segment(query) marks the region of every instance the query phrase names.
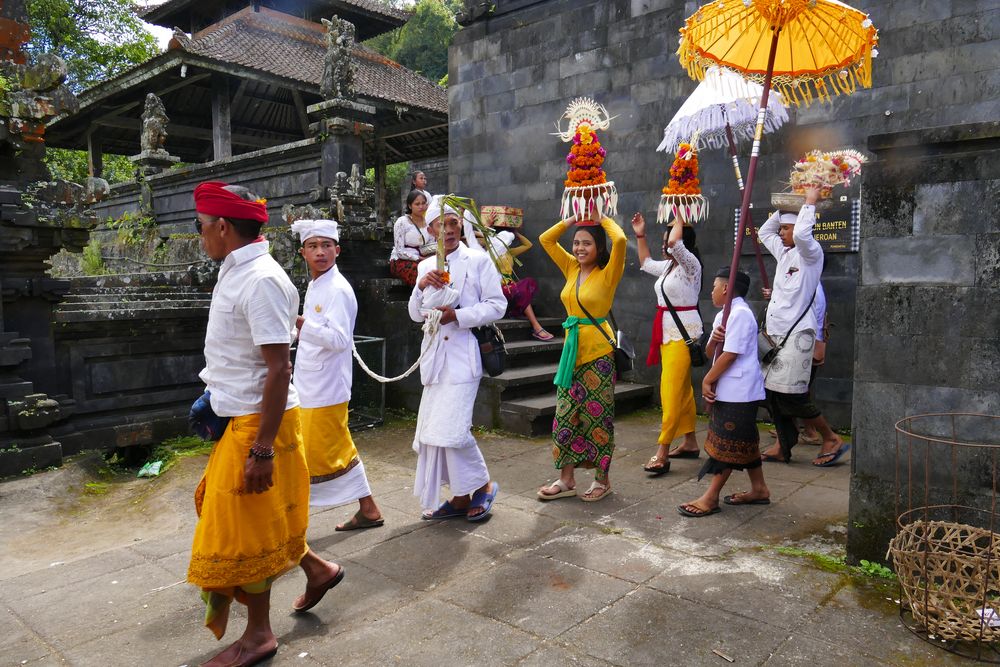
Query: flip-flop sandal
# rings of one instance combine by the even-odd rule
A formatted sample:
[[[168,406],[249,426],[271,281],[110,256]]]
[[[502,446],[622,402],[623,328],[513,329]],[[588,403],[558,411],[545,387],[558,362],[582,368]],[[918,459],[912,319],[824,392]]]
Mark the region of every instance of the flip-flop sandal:
[[[540,330],[531,332],[532,337],[540,341],[550,341],[554,339],[554,335],[541,328]]]
[[[785,463],[789,463],[789,460],[780,458],[777,456],[766,454],[762,454],[761,457],[762,462]]]
[[[677,511],[683,516],[691,518],[700,518],[712,515],[720,512],[722,510],[717,506],[708,510],[702,511],[692,504],[689,503],[677,506]],[[689,507],[693,507],[694,511],[687,509]]]
[[[583,502],[597,502],[611,495],[612,491],[609,486],[601,483],[594,480],[585,493],[585,494],[580,497]],[[591,496],[590,494],[594,491],[599,489],[603,492],[597,496]]]
[[[327,592],[338,585],[344,578],[346,570],[343,565],[339,565],[338,573],[326,583],[317,588],[322,589],[318,596],[313,599],[308,599],[308,586],[306,596],[306,603],[299,607],[293,606],[293,613],[303,613],[315,607],[323,598]]]
[[[742,495],[739,493],[725,496],[723,500],[725,504],[734,506],[745,505],[769,505],[771,502],[769,498],[761,498],[750,500],[742,500],[744,501],[737,500],[737,496]]]
[[[458,509],[451,505],[449,501],[445,501],[438,509],[432,512],[426,512],[421,515],[421,520],[434,520],[447,519],[467,516],[467,509]]]
[[[661,475],[670,471],[670,463],[669,459],[664,459],[654,456],[650,460],[643,468],[644,471],[655,476]]]
[[[811,446],[822,445],[823,441],[823,437],[818,435],[814,438],[811,438],[804,435],[800,434],[798,439],[798,443]]]
[[[483,511],[475,515],[468,515],[467,517],[470,522],[482,521],[488,516],[491,511],[493,503],[500,489],[498,482],[491,482],[492,493],[479,490],[475,492],[472,497],[469,508],[470,510],[474,508],[482,508]]]
[[[335,527],[335,531],[343,532],[347,531],[380,527],[384,525],[384,518],[372,519],[366,518],[360,510],[349,520],[343,524]]]
[[[554,494],[544,494],[541,489],[536,494],[539,500],[546,501],[562,498],[576,496],[577,492],[575,488],[570,488],[560,479],[542,488],[556,487],[560,489],[560,491]]]
[[[684,450],[679,447],[673,449],[668,452],[668,458],[683,459],[696,459],[700,458],[700,450]]]
[[[818,464],[814,462],[813,467],[832,467],[845,453],[851,449],[851,445],[848,443],[843,443],[837,451],[819,455],[817,458],[829,458],[829,460]]]

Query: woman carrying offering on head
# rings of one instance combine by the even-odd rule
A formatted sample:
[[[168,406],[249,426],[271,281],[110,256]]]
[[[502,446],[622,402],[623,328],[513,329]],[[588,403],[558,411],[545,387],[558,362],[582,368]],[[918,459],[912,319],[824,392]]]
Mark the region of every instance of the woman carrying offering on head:
[[[393,230],[394,243],[389,262],[390,275],[404,281],[411,287],[415,285],[417,273],[417,264],[425,257],[435,253],[435,246],[431,232],[425,220],[425,216],[430,200],[424,193],[418,190],[411,190],[406,201],[406,213],[396,220]]]
[[[563,199],[563,219],[541,235],[539,242],[567,280],[559,296],[567,312],[563,352],[554,382],[557,387],[557,405],[553,424],[554,466],[561,471],[558,481],[538,489],[538,499],[547,500],[577,495],[574,473],[576,467],[595,468],[595,480],[581,498],[589,502],[601,500],[611,493],[609,471],[614,449],[615,332],[606,320],[612,305],[615,292],[624,272],[626,237],[621,228],[604,213],[615,213],[617,196],[613,182],[607,181],[602,168],[604,150],[597,141],[594,129],[608,128],[607,111],[591,99],[573,101],[564,116],[569,119],[569,129],[561,136],[574,143],[567,160],[570,166]],[[571,254],[561,247],[557,240],[575,222]]]
[[[705,217],[709,208],[701,192],[698,177],[698,159],[693,143],[681,143],[669,172],[670,177],[667,186],[663,188],[656,221],[670,224],[669,232],[663,235],[663,261],[652,260],[646,238],[645,219],[637,212],[631,221],[636,237],[641,270],[657,277],[654,288],[657,307],[647,365],[662,364],[660,390],[662,419],[657,452],[644,466],[645,471],[658,476],[670,470],[670,458],[697,458],[701,455],[695,435],[696,407],[691,381],[691,358],[687,340],[699,340],[704,329],[697,303],[702,281],[702,265],[694,228],[690,224]],[[684,440],[679,446],[669,450],[671,442],[683,434]]]

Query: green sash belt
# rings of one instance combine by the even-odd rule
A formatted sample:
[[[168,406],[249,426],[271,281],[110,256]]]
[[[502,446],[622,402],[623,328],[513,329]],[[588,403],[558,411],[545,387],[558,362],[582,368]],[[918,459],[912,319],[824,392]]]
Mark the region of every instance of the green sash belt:
[[[557,372],[554,379],[554,385],[567,389],[571,387],[573,373],[575,369],[578,349],[579,325],[594,326],[594,322],[588,318],[580,318],[570,315],[562,324],[563,328],[567,331]],[[599,324],[605,323],[606,318],[599,318],[595,321]]]

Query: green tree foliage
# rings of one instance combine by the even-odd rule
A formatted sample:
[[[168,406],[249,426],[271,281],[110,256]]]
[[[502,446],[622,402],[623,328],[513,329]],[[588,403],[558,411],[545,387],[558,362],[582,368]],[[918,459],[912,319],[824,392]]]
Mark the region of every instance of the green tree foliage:
[[[31,54],[52,53],[65,59],[69,70],[68,85],[76,92],[105,79],[110,78],[159,53],[156,40],[135,13],[136,6],[132,0],[27,0],[32,36],[27,48]]]
[[[84,183],[89,175],[88,164],[88,154],[84,151],[77,150],[46,148],[45,161],[53,178],[58,178],[79,183]],[[127,156],[104,154],[103,159],[103,168],[102,177],[112,184],[122,182],[134,180],[134,168]]]
[[[415,5],[402,7],[414,13],[407,23],[401,29],[368,40],[367,46],[434,81],[438,81],[448,73],[448,48],[456,31],[459,27],[455,20],[455,12],[461,3],[453,0],[447,2],[443,0],[418,0]],[[400,4],[382,0],[395,6]]]

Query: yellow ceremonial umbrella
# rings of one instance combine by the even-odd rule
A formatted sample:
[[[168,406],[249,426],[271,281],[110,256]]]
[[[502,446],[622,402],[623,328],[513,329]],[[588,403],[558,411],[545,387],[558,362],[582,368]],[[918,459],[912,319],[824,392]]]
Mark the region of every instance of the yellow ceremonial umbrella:
[[[787,103],[808,104],[815,99],[828,100],[834,95],[853,93],[858,86],[871,87],[871,62],[877,51],[878,34],[867,14],[836,0],[716,0],[699,8],[680,30],[679,60],[693,78],[701,80],[710,67],[723,67],[759,84],[763,87],[731,267],[727,299],[722,323],[728,320],[736,272],[747,221],[769,96],[772,87],[781,93]]]

